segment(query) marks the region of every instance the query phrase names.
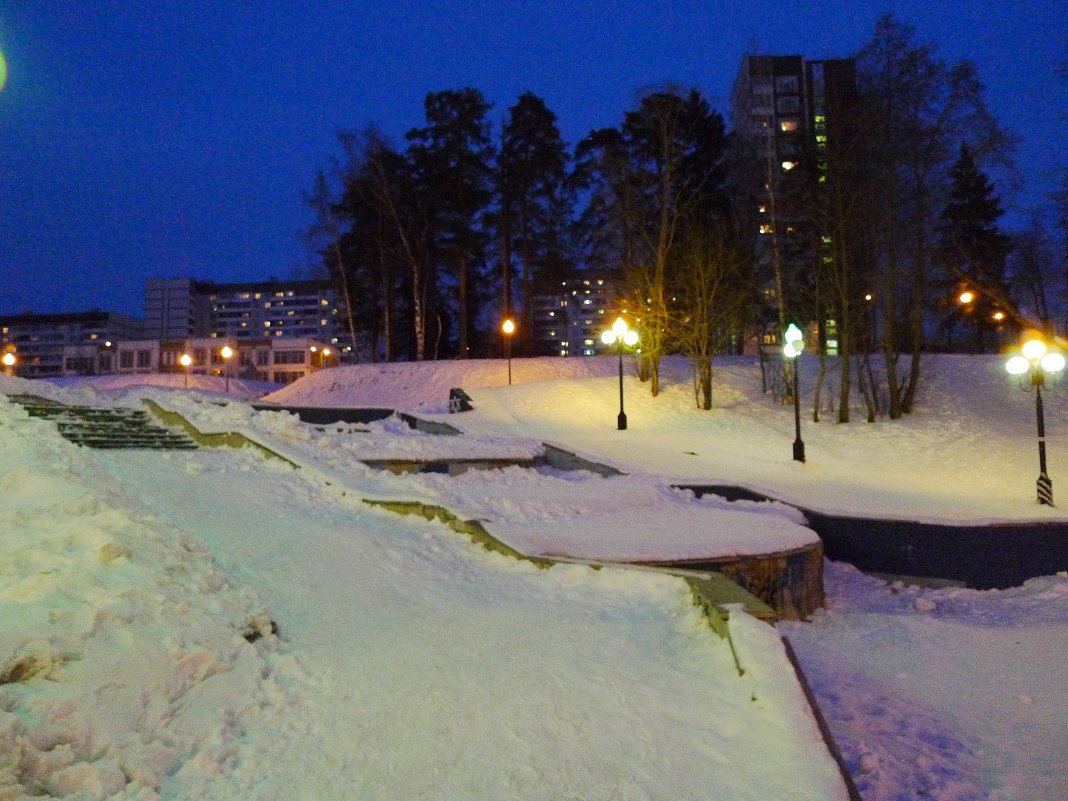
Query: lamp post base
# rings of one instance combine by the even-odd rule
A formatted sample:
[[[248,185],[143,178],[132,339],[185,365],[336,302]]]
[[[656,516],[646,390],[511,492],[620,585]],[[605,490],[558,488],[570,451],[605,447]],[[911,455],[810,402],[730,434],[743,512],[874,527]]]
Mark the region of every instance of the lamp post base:
[[[1039,474],[1036,484],[1037,486],[1037,500],[1040,505],[1054,506],[1052,491],[1052,484],[1051,480],[1045,472]]]
[[[627,430],[627,418],[624,412],[620,412],[617,419],[617,430]]]
[[[793,459],[802,463],[806,461],[805,452],[805,445],[803,441],[799,439],[796,439],[793,444]]]

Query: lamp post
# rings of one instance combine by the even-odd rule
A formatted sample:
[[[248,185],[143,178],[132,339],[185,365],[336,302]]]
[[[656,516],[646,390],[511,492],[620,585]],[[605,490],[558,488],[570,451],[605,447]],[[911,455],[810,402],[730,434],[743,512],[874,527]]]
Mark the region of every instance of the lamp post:
[[[1065,358],[1060,352],[1050,351],[1041,339],[1033,338],[1023,343],[1020,355],[1015,355],[1008,359],[1004,367],[1011,375],[1022,376],[1028,373],[1030,385],[1035,388],[1037,433],[1040,473],[1036,483],[1038,504],[1053,506],[1052,483],[1048,475],[1045,445],[1044,411],[1041,390],[1045,386],[1046,376],[1061,372],[1065,367]]]
[[[220,351],[220,355],[224,361],[225,385],[225,390],[228,395],[229,392],[229,386],[230,376],[229,361],[234,354],[234,350],[228,345],[224,345]]]
[[[511,346],[511,340],[516,330],[516,324],[509,316],[502,322],[501,327],[507,363],[508,377],[508,385],[512,385],[511,360],[510,350]]]
[[[192,363],[192,358],[188,353],[184,353],[180,356],[179,361],[180,365],[184,368],[184,377],[185,375],[184,384],[185,388],[188,388],[189,368]]]
[[[803,350],[804,344],[802,331],[792,322],[784,334],[785,343],[783,347],[784,356],[792,363],[794,408],[795,414],[795,439],[793,445],[793,460],[805,463],[805,446],[801,437],[800,416],[799,382],[797,358]]]
[[[617,430],[627,430],[627,419],[624,409],[623,374],[623,367],[622,358],[624,345],[631,347],[637,344],[639,338],[637,332],[629,328],[625,320],[621,317],[617,317],[611,328],[603,332],[601,338],[603,343],[607,345],[616,344],[618,352],[620,409],[617,421]]]

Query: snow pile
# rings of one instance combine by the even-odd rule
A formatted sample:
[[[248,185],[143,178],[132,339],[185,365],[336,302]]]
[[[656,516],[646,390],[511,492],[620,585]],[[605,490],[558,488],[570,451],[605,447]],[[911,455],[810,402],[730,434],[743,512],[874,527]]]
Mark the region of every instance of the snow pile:
[[[0,697],[0,797],[14,799],[44,794],[82,799],[154,798],[168,776],[187,774],[211,775],[227,769],[235,740],[261,705],[291,703],[286,688],[299,673],[290,657],[281,656],[267,610],[254,593],[231,582],[201,543],[162,521],[131,510],[84,452],[57,438],[49,426],[0,398]]]
[[[930,589],[868,577],[849,565],[830,563],[825,574],[828,607],[807,624],[779,623],[779,627],[792,642],[864,799],[990,799],[997,801],[1068,798],[1068,736],[1064,712],[1068,674],[1068,574],[1032,579],[1019,588],[983,592],[959,588]]]
[[[481,475],[472,471],[451,478],[431,473],[409,479],[410,486],[425,488],[421,493],[460,515],[482,519],[492,534],[526,555],[626,562],[661,561],[692,561],[787,551],[812,545],[819,540],[798,511],[777,503],[730,503],[714,496],[700,498],[649,476],[622,476],[607,478],[586,471],[564,472],[510,468]]]

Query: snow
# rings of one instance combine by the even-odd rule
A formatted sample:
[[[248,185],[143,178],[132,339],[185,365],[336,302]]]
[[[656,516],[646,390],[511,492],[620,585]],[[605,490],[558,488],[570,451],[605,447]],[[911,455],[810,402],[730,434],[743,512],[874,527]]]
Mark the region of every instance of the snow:
[[[363,499],[417,500],[482,520],[494,534],[531,552],[598,560],[764,551],[813,541],[797,512],[779,503],[725,503],[672,488],[675,483],[740,484],[810,508],[947,522],[1066,519],[1062,510],[1034,505],[1034,400],[1005,377],[995,357],[931,357],[918,410],[903,422],[803,423],[808,463],[792,462],[793,412],[762,393],[755,361],[735,358],[717,365],[714,409],[698,411],[684,363],[667,361],[664,393],[652,399],[626,362],[627,432],[614,429],[619,400],[615,358],[512,360],[512,387],[503,361],[370,365],[326,370],[267,395],[265,400],[297,405],[390,407],[456,425],[464,435],[446,438],[414,432],[395,418],[365,425],[307,426],[285,411],[255,412],[245,401],[271,388],[199,377],[187,391],[180,376],[41,383],[0,377],[2,392],[33,392],[69,402],[138,405],[145,396],[183,413],[204,430],[239,430],[302,466],[300,471],[251,449],[161,453],[85,450],[60,440],[55,427],[0,399],[0,799],[47,795],[80,799],[381,798],[844,798],[844,790],[786,660],[779,634],[789,636],[864,799],[1042,799],[1068,797],[1068,667],[1068,565],[1011,590],[926,589],[867,577],[847,565],[827,563],[828,607],[806,623],[763,624],[734,609],[729,628],[745,675],[738,676],[728,643],[711,632],[678,578],[638,570],[562,564],[546,570],[484,550],[438,524],[369,507]],[[371,469],[359,459],[528,458],[541,455],[545,442],[624,471],[617,478],[545,468],[402,475]],[[1054,494],[1068,470],[1068,407],[1056,388],[1045,397]],[[476,410],[446,415],[451,387],[467,390]],[[803,394],[814,382],[815,359],[804,361]]]

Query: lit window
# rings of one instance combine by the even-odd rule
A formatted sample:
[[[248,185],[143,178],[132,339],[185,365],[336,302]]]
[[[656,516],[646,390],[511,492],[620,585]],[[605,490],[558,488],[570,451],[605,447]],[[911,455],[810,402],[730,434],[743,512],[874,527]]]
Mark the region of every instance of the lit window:
[[[256,299],[260,299],[261,297],[261,293],[258,293],[258,292],[254,294],[253,298]]]
[[[780,122],[780,130],[784,132],[795,132],[798,128],[798,121],[795,119],[782,119]]]
[[[784,171],[789,171],[793,169],[797,166],[796,162],[790,161],[783,161],[781,165]]]
[[[550,311],[549,313],[549,317],[554,317],[555,315],[555,311]]]
[[[772,226],[769,224],[763,224],[759,226],[759,233],[764,234],[768,234],[772,232]]]
[[[592,345],[594,344],[594,340],[592,339],[585,339],[584,342],[585,345]]]
[[[767,208],[766,204],[760,204],[758,207],[758,212],[762,214],[767,212]]]

